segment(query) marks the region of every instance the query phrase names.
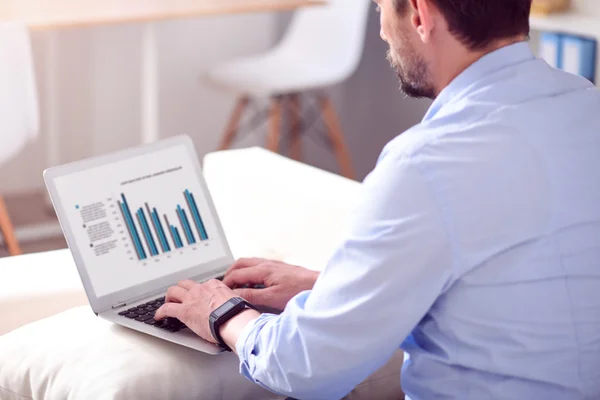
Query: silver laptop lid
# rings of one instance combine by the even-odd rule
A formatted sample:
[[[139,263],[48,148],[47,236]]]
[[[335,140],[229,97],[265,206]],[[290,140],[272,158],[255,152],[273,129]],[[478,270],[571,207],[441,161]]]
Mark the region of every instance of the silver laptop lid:
[[[107,310],[116,305],[158,292],[183,279],[203,280],[222,274],[233,261],[232,256],[201,171],[200,165],[192,141],[186,135],[151,144],[46,170],[44,176],[49,193],[93,310],[97,313]]]

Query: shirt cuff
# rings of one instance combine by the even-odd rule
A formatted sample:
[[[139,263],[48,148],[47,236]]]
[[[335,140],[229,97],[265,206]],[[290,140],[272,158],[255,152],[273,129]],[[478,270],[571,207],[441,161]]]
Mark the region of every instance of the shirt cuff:
[[[249,379],[253,381],[251,374],[253,369],[250,365],[250,359],[257,343],[257,338],[263,326],[271,320],[278,318],[278,316],[273,314],[262,314],[258,318],[252,321],[245,326],[240,335],[236,344],[236,349],[240,362],[240,372]]]

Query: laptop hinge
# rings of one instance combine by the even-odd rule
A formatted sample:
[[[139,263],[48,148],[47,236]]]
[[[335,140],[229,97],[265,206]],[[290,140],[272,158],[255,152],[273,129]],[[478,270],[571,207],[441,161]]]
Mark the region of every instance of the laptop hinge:
[[[124,302],[122,302],[112,306],[111,308],[114,309],[120,308],[126,306],[126,303]]]

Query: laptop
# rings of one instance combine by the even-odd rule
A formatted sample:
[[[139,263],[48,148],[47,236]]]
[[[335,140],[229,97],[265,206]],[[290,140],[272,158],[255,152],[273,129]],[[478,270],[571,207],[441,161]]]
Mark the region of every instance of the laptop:
[[[98,316],[119,325],[209,354],[222,353],[221,348],[200,338],[177,319],[153,320],[154,313],[164,302],[167,288],[182,280],[189,279],[199,282],[222,277],[234,260],[205,182],[192,140],[185,135],[150,144],[49,169],[44,172],[44,179],[54,207],[75,262],[92,309]]]

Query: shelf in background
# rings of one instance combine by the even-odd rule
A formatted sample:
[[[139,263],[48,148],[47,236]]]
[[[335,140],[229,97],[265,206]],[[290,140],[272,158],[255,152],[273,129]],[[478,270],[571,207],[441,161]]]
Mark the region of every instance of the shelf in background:
[[[530,19],[531,29],[537,31],[545,31],[569,34],[586,37],[600,41],[600,18],[589,16],[585,14],[572,11],[571,12],[552,14],[547,16],[537,15],[532,15]],[[600,58],[597,62],[596,73],[596,85],[600,87]]]
[[[574,12],[551,14],[547,16],[536,15],[532,15],[531,19],[531,30],[546,31],[566,33],[593,38],[600,41],[600,19]]]

